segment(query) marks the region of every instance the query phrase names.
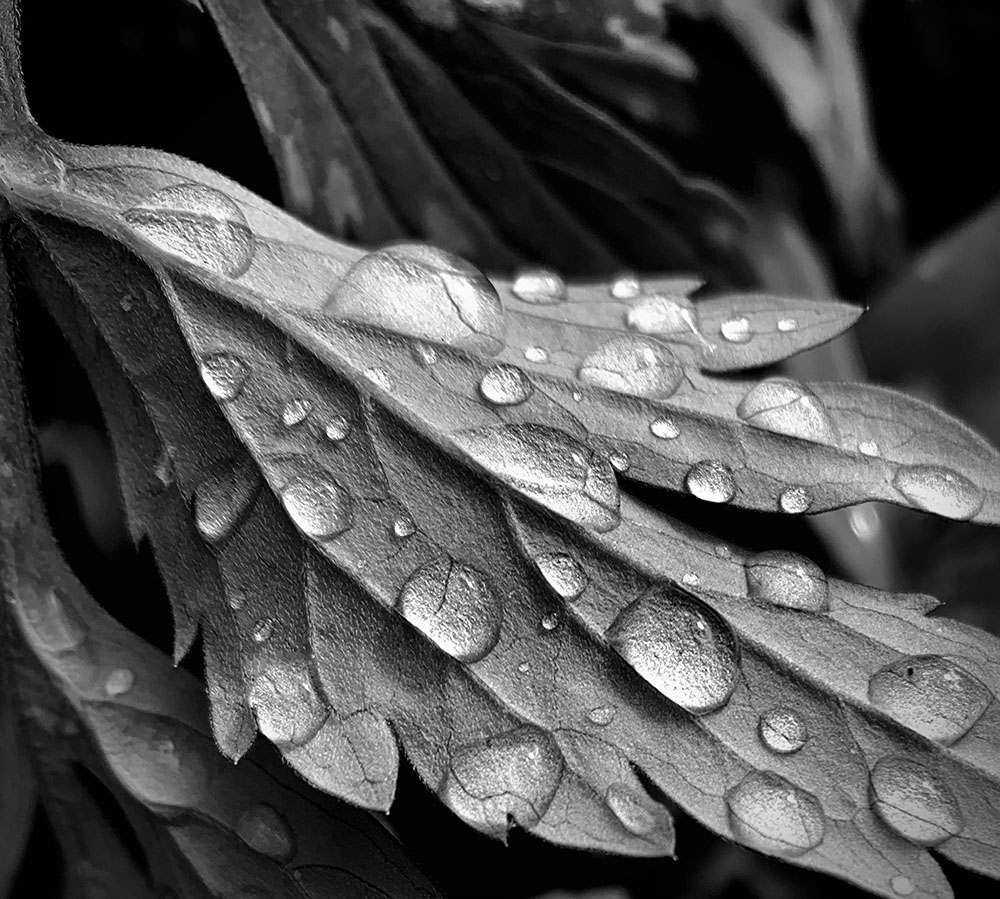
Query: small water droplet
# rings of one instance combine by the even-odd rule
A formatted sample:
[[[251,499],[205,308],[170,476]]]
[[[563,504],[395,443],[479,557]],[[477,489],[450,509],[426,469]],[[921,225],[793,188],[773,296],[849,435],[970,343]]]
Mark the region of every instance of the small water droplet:
[[[135,682],[135,675],[130,669],[124,668],[114,668],[108,675],[105,681],[105,691],[109,696],[116,697],[124,694],[128,692]]]
[[[688,572],[683,576],[682,581],[685,585],[690,586],[696,586],[699,582],[699,578],[696,574],[692,572]]]
[[[908,840],[922,846],[935,846],[963,831],[964,821],[958,804],[945,782],[919,762],[901,757],[884,757],[877,762],[871,773],[871,797],[875,811],[890,828]]]
[[[20,598],[25,618],[36,638],[47,650],[58,653],[71,651],[79,647],[86,637],[87,632],[84,622],[66,595],[60,588],[53,587],[38,593],[25,589]]]
[[[797,787],[781,776],[771,771],[750,771],[726,796],[730,825],[735,835],[744,843],[763,852],[796,858],[819,845],[825,836],[825,817],[821,806],[815,796]]]
[[[249,373],[249,369],[243,360],[229,353],[217,353],[204,358],[201,363],[200,370],[204,382],[212,394],[217,400],[225,402],[232,401],[238,397],[244,386]]]
[[[437,349],[432,345],[419,341],[415,341],[413,346],[414,354],[418,362],[427,367],[436,365],[439,360],[439,355]]]
[[[530,669],[529,663],[525,661],[518,664],[518,671],[523,674],[528,672]]]
[[[731,501],[735,495],[736,486],[730,469],[721,462],[714,460],[704,460],[697,463],[690,468],[685,478],[685,485],[689,493],[698,498],[708,502],[719,503],[725,503]]]
[[[163,448],[154,465],[154,474],[164,490],[170,487],[176,482],[176,471],[174,463],[174,448],[168,445]]]
[[[576,600],[583,592],[589,584],[589,580],[580,563],[567,554],[558,552],[548,552],[537,555],[534,560],[540,572],[554,592],[562,598],[568,601]]]
[[[623,473],[629,469],[630,465],[630,459],[627,453],[620,451],[615,451],[609,454],[609,462],[616,471]]]
[[[297,398],[286,403],[281,412],[281,419],[284,426],[291,428],[301,423],[307,419],[311,412],[313,407],[312,403],[308,399]]]
[[[215,544],[227,539],[235,530],[251,508],[262,485],[261,479],[256,469],[249,462],[241,461],[212,469],[198,485],[193,493],[193,515],[196,527],[202,538],[207,542]]]
[[[778,500],[779,508],[784,512],[788,514],[803,514],[809,509],[812,503],[811,496],[805,488],[801,487],[795,487],[784,490],[779,496]]]
[[[947,468],[931,465],[910,465],[900,467],[893,477],[893,487],[917,508],[951,519],[964,520],[972,518],[982,506],[985,495],[980,488],[963,476]]]
[[[823,612],[829,608],[827,577],[815,562],[794,552],[783,550],[768,550],[747,558],[745,565],[748,593],[751,598],[762,600],[774,605],[808,612]]]
[[[227,600],[231,609],[238,612],[244,608],[246,603],[246,593],[240,588],[234,588],[227,591]]]
[[[338,442],[346,438],[349,434],[351,430],[351,423],[344,416],[336,416],[329,421],[325,429],[325,433],[328,439],[334,442]]]
[[[993,698],[988,688],[977,678],[956,662],[938,655],[920,655],[901,658],[885,666],[870,679],[868,693],[872,704],[910,729],[944,745],[951,745],[965,735],[980,718]]]
[[[503,615],[503,606],[485,576],[468,566],[443,555],[417,569],[404,584],[397,600],[397,608],[406,619],[449,655],[466,662],[476,662],[488,654],[499,638]]]
[[[274,627],[274,623],[272,619],[268,618],[261,618],[254,626],[252,632],[252,637],[255,642],[260,643],[264,643],[270,638],[273,633]]]
[[[638,275],[633,272],[622,272],[615,277],[610,284],[609,289],[610,294],[614,299],[623,300],[633,299],[639,296],[642,292],[642,286]]]
[[[865,455],[873,457],[878,457],[880,454],[880,450],[878,444],[874,441],[864,441],[859,444],[859,452]]]
[[[238,277],[249,268],[254,252],[254,238],[242,210],[231,198],[219,191],[202,185],[188,183],[164,188],[122,214],[123,219],[147,240],[161,249],[220,275]]]
[[[777,330],[780,332],[792,332],[797,330],[798,324],[796,320],[792,318],[785,319],[782,319],[777,322]]]
[[[758,724],[758,733],[762,743],[771,751],[778,754],[791,754],[800,750],[805,744],[809,736],[806,724],[797,712],[787,707],[778,707],[769,710],[760,716]]]
[[[725,544],[718,544],[715,548],[715,552],[718,557],[725,559],[731,558],[732,552],[731,548]]]
[[[304,534],[315,539],[331,538],[351,527],[353,519],[350,495],[324,470],[308,470],[295,476],[284,485],[280,492],[282,503],[290,519]]]
[[[754,335],[748,319],[744,317],[730,318],[721,324],[720,332],[724,339],[732,343],[742,344],[750,341]]]
[[[554,612],[551,612],[544,615],[541,620],[541,625],[544,630],[551,631],[557,627],[559,623],[559,618],[558,614]]]
[[[680,433],[680,429],[672,419],[666,418],[659,418],[652,421],[649,427],[651,433],[656,437],[660,439],[676,439]]]
[[[582,392],[574,390],[571,394],[573,401],[579,403],[582,399]]]
[[[392,384],[391,379],[388,373],[385,369],[377,367],[372,367],[364,370],[364,376],[375,386],[379,389],[385,392],[392,392]]]
[[[324,308],[329,314],[364,325],[382,328],[410,337],[493,355],[504,347],[504,322],[502,305],[494,287],[485,275],[457,256],[435,247],[419,244],[397,244],[367,254],[353,264],[337,285]]]
[[[517,271],[511,290],[523,302],[534,305],[554,305],[564,302],[567,296],[567,289],[565,281],[557,272],[546,268],[530,268]]]
[[[671,701],[696,714],[711,712],[726,704],[734,689],[739,672],[737,645],[731,630],[717,613],[699,600],[663,585],[657,585],[623,609],[608,629],[608,638],[619,653],[638,673]]]
[[[698,333],[699,329],[695,307],[691,300],[684,296],[654,293],[643,297],[627,312],[626,321],[629,328],[643,334],[662,336],[668,336],[680,333]]]
[[[480,394],[489,403],[502,406],[517,405],[529,399],[533,391],[533,385],[520,369],[509,365],[499,365],[492,368],[483,375],[479,385]]]
[[[393,524],[393,532],[397,538],[404,539],[413,535],[416,530],[416,525],[412,518],[409,514],[404,514],[397,517]]]
[[[249,847],[263,855],[284,863],[289,861],[295,853],[295,841],[291,830],[286,820],[270,805],[263,803],[257,803],[242,813],[237,822],[236,833]]]
[[[605,801],[610,809],[625,829],[638,836],[646,836],[656,829],[657,822],[656,817],[639,799],[629,788],[621,784],[612,784],[608,789],[605,795]]]
[[[548,353],[544,347],[535,345],[527,347],[524,351],[524,356],[527,361],[537,364],[544,364],[548,362]]]
[[[600,706],[591,709],[588,713],[588,720],[596,726],[603,727],[610,725],[613,721],[616,715],[616,709],[611,706]]]
[[[837,430],[828,411],[819,398],[802,383],[788,378],[774,377],[764,379],[752,387],[737,406],[737,416],[755,427],[809,441],[836,445],[840,443]]]
[[[896,894],[904,897],[912,894],[916,888],[911,878],[904,875],[896,875],[891,878],[890,885],[893,890]]]
[[[674,394],[683,380],[683,369],[676,357],[665,345],[649,338],[636,336],[624,336],[614,338],[598,347],[584,358],[576,374],[580,380],[590,385],[625,394],[654,399],[664,399]]]

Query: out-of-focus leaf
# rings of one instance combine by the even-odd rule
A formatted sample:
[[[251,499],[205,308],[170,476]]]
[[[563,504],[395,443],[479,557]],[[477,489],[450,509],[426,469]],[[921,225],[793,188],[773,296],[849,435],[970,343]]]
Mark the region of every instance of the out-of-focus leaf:
[[[19,729],[11,693],[10,674],[4,670],[9,666],[0,656],[0,769],[3,773],[0,783],[0,834],[4,835],[0,847],[0,896],[7,896],[16,875],[31,832],[36,805],[35,781]]]

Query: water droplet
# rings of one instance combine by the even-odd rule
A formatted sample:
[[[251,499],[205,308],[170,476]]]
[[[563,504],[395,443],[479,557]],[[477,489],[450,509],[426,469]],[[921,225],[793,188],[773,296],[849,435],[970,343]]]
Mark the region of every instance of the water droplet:
[[[487,372],[482,378],[479,385],[480,394],[489,403],[503,406],[516,405],[524,402],[532,395],[533,387],[530,381],[519,368],[507,365],[498,365]]]
[[[859,450],[862,454],[873,457],[876,457],[880,455],[880,450],[878,444],[874,441],[864,441],[859,444]]]
[[[397,601],[397,608],[406,619],[449,655],[466,662],[475,662],[486,656],[495,645],[499,637],[503,614],[503,606],[484,575],[468,566],[443,555],[416,570],[403,586]]]
[[[415,341],[413,347],[414,354],[418,362],[427,367],[436,365],[439,360],[439,355],[437,349],[432,345],[419,341]]]
[[[918,762],[903,757],[884,757],[877,762],[871,773],[871,797],[875,811],[889,827],[910,841],[923,846],[935,846],[962,831],[964,823],[960,809],[951,791],[940,778]]]
[[[196,184],[183,184],[164,188],[123,213],[124,220],[147,240],[163,250],[220,275],[238,277],[249,268],[254,252],[254,239],[243,212],[231,198],[217,190]]]
[[[559,618],[558,614],[554,612],[551,612],[544,615],[541,620],[541,625],[544,630],[551,631],[557,627],[559,623]]]
[[[26,588],[19,598],[22,604],[24,618],[30,626],[37,640],[48,650],[55,653],[68,652],[75,649],[84,641],[87,632],[84,622],[61,588],[53,587],[38,593]]]
[[[209,543],[216,544],[228,538],[244,518],[252,506],[262,485],[261,479],[256,469],[249,462],[241,461],[236,463],[218,467],[211,470],[195,489],[193,497],[193,515],[196,527],[202,538]]]
[[[135,675],[130,669],[124,668],[114,668],[108,675],[105,681],[105,691],[109,696],[116,697],[124,694],[128,692],[135,682]]]
[[[778,707],[769,710],[760,716],[758,724],[758,733],[762,743],[772,752],[780,754],[791,754],[800,750],[805,744],[809,736],[807,726],[797,712],[787,707]]]
[[[498,353],[504,346],[504,322],[502,305],[494,287],[486,276],[457,256],[435,247],[419,244],[397,244],[366,254],[351,267],[340,281],[324,307],[329,314],[364,325],[382,328],[410,337],[491,355]]]
[[[459,751],[455,754],[440,790],[441,797],[447,804],[473,826],[490,834],[501,835],[506,832],[510,816],[523,828],[531,828],[545,815],[562,779],[564,760],[552,736],[536,727],[527,726],[503,733]]]
[[[786,319],[782,319],[777,322],[777,330],[780,332],[792,332],[797,330],[798,324],[796,320],[791,318]]]
[[[511,290],[524,303],[536,305],[554,305],[564,302],[567,296],[567,289],[565,281],[557,272],[546,268],[531,268],[517,271]]]
[[[615,451],[609,454],[609,462],[616,471],[623,473],[629,469],[630,465],[630,459],[627,453],[620,451]]]
[[[582,392],[574,390],[571,394],[573,401],[579,403],[582,399]]]
[[[984,495],[981,489],[965,477],[949,469],[932,465],[912,465],[900,467],[893,477],[893,487],[917,508],[948,518],[964,521],[972,518],[983,505]]]
[[[664,399],[674,394],[683,380],[683,370],[677,359],[666,346],[654,340],[643,337],[622,336],[614,338],[600,346],[585,357],[577,372],[579,379],[585,383],[609,390],[652,399]]]
[[[392,392],[392,384],[391,379],[388,373],[385,369],[376,367],[365,369],[364,376],[376,387],[385,392]]]
[[[212,394],[217,400],[225,402],[232,401],[238,397],[243,388],[249,373],[247,365],[237,356],[227,353],[217,353],[204,358],[201,363],[200,370],[204,382]]]
[[[573,558],[565,553],[553,552],[541,553],[534,558],[535,564],[553,591],[562,598],[569,601],[577,599],[583,592],[589,584],[589,580],[581,565]]]
[[[720,331],[724,339],[732,343],[742,344],[750,341],[753,336],[749,320],[744,317],[730,318],[721,324]]]
[[[779,508],[784,512],[788,514],[803,514],[809,509],[812,503],[811,496],[805,488],[801,487],[795,487],[784,490],[779,496],[778,500]]]
[[[823,612],[829,608],[827,577],[815,562],[794,552],[783,550],[768,550],[747,558],[745,565],[748,592],[748,596],[782,607],[804,611]]]
[[[904,896],[909,896],[915,891],[915,885],[911,878],[904,875],[896,875],[891,878],[890,885],[893,890],[897,895]]]
[[[724,544],[718,544],[715,548],[715,552],[718,557],[725,559],[729,559],[732,555],[732,551],[728,545]]]
[[[652,435],[660,439],[675,439],[680,435],[680,430],[673,420],[668,418],[659,418],[650,423],[649,429]]]
[[[726,703],[734,690],[739,672],[737,645],[732,632],[720,616],[703,602],[659,584],[623,609],[609,629],[608,637],[614,647],[639,674],[670,700],[691,712],[701,714],[718,709]]]
[[[825,817],[821,806],[815,796],[797,787],[776,773],[769,771],[751,771],[726,796],[730,825],[735,835],[744,843],[763,852],[791,857],[799,856],[821,844],[825,833]]]
[[[979,719],[993,698],[987,687],[958,663],[937,655],[921,655],[902,658],[884,667],[870,679],[868,693],[872,704],[912,730],[945,745],[951,745],[965,735]]]
[[[625,829],[638,836],[646,836],[656,829],[657,823],[656,816],[639,799],[629,788],[621,784],[613,784],[607,789],[605,800],[609,808]]]
[[[819,398],[802,383],[788,378],[775,377],[764,379],[752,387],[737,406],[737,416],[749,424],[762,429],[810,441],[835,445],[840,443],[837,431],[828,411]]]
[[[409,514],[404,514],[397,517],[393,524],[393,531],[396,537],[404,539],[413,535],[416,530],[416,526],[412,518]]]
[[[252,632],[252,639],[258,643],[263,643],[267,641],[273,633],[274,627],[274,621],[270,618],[261,618],[254,626]]]
[[[291,830],[285,819],[269,805],[264,803],[257,803],[242,813],[236,825],[236,833],[250,848],[268,857],[284,863],[291,859],[295,851],[295,841]]]
[[[609,287],[610,295],[614,298],[620,300],[627,300],[637,298],[642,292],[642,286],[639,278],[637,274],[633,272],[622,272],[613,279]]]
[[[297,475],[287,482],[279,493],[285,509],[291,520],[304,534],[315,539],[330,538],[350,528],[353,520],[350,496],[327,472],[319,470],[308,470]]]
[[[231,609],[238,612],[244,608],[246,604],[246,596],[245,591],[239,588],[233,588],[227,592],[227,600]]]
[[[290,401],[284,406],[281,413],[281,417],[283,425],[290,428],[295,426],[306,420],[310,414],[313,407],[310,401],[302,398],[298,398]]]
[[[525,661],[518,664],[517,668],[519,672],[523,674],[527,673],[530,669],[529,663]]]
[[[692,495],[707,502],[724,503],[731,501],[735,495],[735,483],[730,469],[721,462],[714,460],[704,460],[697,463],[689,469],[685,478],[685,486]]]
[[[654,293],[645,296],[634,305],[627,313],[626,320],[628,327],[643,334],[665,336],[681,333],[698,333],[699,329],[694,303],[685,296]]]
[[[478,463],[519,491],[529,496],[556,513],[597,531],[608,531],[619,524],[620,493],[613,469],[605,459],[563,431],[535,424],[517,424],[462,431],[455,438],[460,447]]]
[[[255,715],[260,733],[271,742],[283,745],[301,746],[313,739],[328,719],[329,711],[314,687],[308,664],[301,658],[269,659],[259,664],[259,669],[252,675],[247,693],[247,701]]]
[[[176,481],[176,471],[174,463],[174,448],[168,445],[164,447],[162,451],[158,457],[154,466],[154,474],[164,489],[171,487]]]
[[[548,353],[544,347],[535,345],[525,349],[524,356],[527,361],[537,364],[544,364],[548,362]]]
[[[330,420],[325,429],[325,433],[328,439],[334,442],[338,442],[346,438],[350,432],[351,428],[351,423],[344,416],[337,416]]]
[[[596,726],[604,727],[610,725],[613,721],[616,715],[616,709],[611,706],[599,706],[591,709],[588,713],[588,720]]]

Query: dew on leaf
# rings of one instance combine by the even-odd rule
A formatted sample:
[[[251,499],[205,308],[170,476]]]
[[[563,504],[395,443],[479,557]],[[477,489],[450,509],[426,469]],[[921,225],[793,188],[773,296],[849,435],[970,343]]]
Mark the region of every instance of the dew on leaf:
[[[265,803],[257,803],[243,811],[236,824],[236,833],[249,847],[263,855],[283,863],[288,862],[295,854],[295,841],[290,827],[285,819],[271,806]]]
[[[816,797],[772,771],[750,771],[726,796],[730,825],[735,835],[744,843],[762,852],[790,857],[800,856],[819,845],[825,836],[825,815]]]
[[[758,734],[765,747],[776,754],[791,754],[800,750],[805,744],[808,738],[808,729],[803,719],[795,710],[785,707],[776,707],[767,711],[760,716],[758,724]]]
[[[524,356],[527,361],[537,364],[543,364],[547,363],[549,358],[547,350],[543,347],[536,345],[527,347],[524,351]]]
[[[697,586],[699,582],[699,578],[698,575],[692,572],[688,572],[683,575],[682,580],[683,583],[688,586]]]
[[[308,470],[292,477],[281,489],[280,497],[286,511],[293,523],[307,536],[317,539],[331,538],[351,527],[353,519],[350,495],[327,472],[320,470]]]
[[[678,360],[666,346],[654,340],[639,336],[621,336],[612,339],[598,347],[584,358],[577,373],[580,380],[590,385],[621,393],[652,399],[664,399],[674,394],[683,380],[683,370]]]
[[[802,383],[788,378],[775,377],[764,379],[752,387],[737,406],[737,416],[749,424],[762,429],[810,441],[837,445],[839,441],[836,428],[828,411],[819,398]]]
[[[951,519],[964,520],[971,518],[978,512],[984,501],[984,492],[968,479],[954,471],[943,467],[931,465],[906,465],[899,468],[894,475],[893,485],[898,492],[917,508]]]
[[[749,320],[744,317],[736,317],[724,321],[720,327],[720,332],[724,339],[732,343],[742,344],[748,342],[752,339],[753,335]]]
[[[904,897],[912,894],[915,890],[915,886],[911,878],[904,875],[896,875],[891,878],[890,883],[891,888],[896,894]]]
[[[889,664],[871,677],[868,692],[872,704],[910,729],[944,745],[951,745],[965,735],[979,719],[993,698],[987,687],[958,663],[937,655],[921,655],[902,658]]]
[[[796,320],[792,318],[782,319],[777,322],[777,330],[784,333],[796,331],[798,327],[798,324]]]
[[[367,254],[354,263],[335,288],[325,306],[327,314],[364,325],[383,328],[406,336],[493,355],[504,347],[504,322],[502,305],[494,287],[485,275],[457,256],[439,248],[420,244],[397,244]]]
[[[200,370],[202,378],[212,395],[219,401],[226,402],[236,399],[242,391],[249,373],[249,368],[243,360],[231,353],[216,353],[206,357],[201,361]]]
[[[85,623],[62,590],[57,587],[52,587],[40,592],[24,591],[21,598],[24,609],[24,616],[39,643],[46,649],[54,653],[69,652],[82,645],[87,633]]]
[[[639,799],[632,790],[621,784],[613,784],[606,790],[605,801],[609,808],[625,829],[638,836],[645,836],[656,830],[657,822],[656,816]]]
[[[502,603],[485,576],[473,568],[442,555],[417,569],[404,584],[397,599],[397,608],[406,619],[439,647],[454,658],[467,662],[475,662],[486,656],[495,645],[499,637],[503,614]]]
[[[790,514],[803,514],[809,509],[812,503],[812,499],[808,491],[803,487],[793,487],[785,489],[779,496],[778,504],[781,511]]]
[[[545,552],[534,557],[534,561],[540,572],[553,591],[562,598],[569,601],[577,599],[588,586],[589,580],[583,568],[577,560],[567,554],[559,552]]]
[[[964,824],[960,809],[951,791],[941,779],[920,763],[903,757],[889,756],[879,760],[871,771],[871,797],[874,809],[882,820],[893,830],[910,841],[923,846],[934,846],[961,832]]]
[[[669,440],[677,438],[680,433],[680,429],[672,419],[666,418],[656,418],[649,426],[650,431],[656,438]]]
[[[267,641],[273,633],[274,627],[274,621],[270,618],[263,618],[256,622],[252,630],[252,639],[258,643],[263,643]]]
[[[256,469],[246,464],[231,464],[210,471],[197,486],[193,495],[193,516],[197,530],[203,539],[212,544],[219,543],[230,536],[251,508],[261,486],[261,481]]]
[[[607,635],[613,647],[640,675],[671,701],[694,714],[707,713],[722,707],[733,693],[740,672],[736,640],[730,628],[717,613],[699,600],[659,584],[624,608],[614,620]]]
[[[639,296],[642,292],[642,286],[638,275],[633,272],[622,272],[615,277],[610,284],[609,289],[609,293],[614,299],[623,300],[633,299]]]
[[[419,363],[426,367],[434,366],[439,362],[439,355],[437,350],[433,345],[419,341],[414,341],[413,348],[414,355]]]
[[[559,623],[559,617],[557,613],[553,612],[544,614],[541,620],[541,625],[544,630],[551,631],[557,627]]]
[[[298,659],[284,660],[267,660],[251,678],[247,694],[247,701],[256,716],[260,733],[273,742],[281,744],[303,745],[317,733],[328,717],[328,711],[313,684],[307,665]]]
[[[499,365],[492,368],[483,375],[479,385],[480,394],[486,401],[494,405],[503,406],[518,405],[529,399],[533,391],[533,387],[530,381],[519,368],[508,365]]]
[[[630,459],[627,453],[620,451],[614,451],[609,454],[609,462],[616,471],[622,473],[626,472],[630,466]]]
[[[254,254],[254,238],[243,212],[232,199],[220,191],[201,185],[190,183],[163,188],[123,213],[123,219],[137,232],[160,249],[219,275],[237,278],[249,268]]]
[[[344,440],[349,434],[351,430],[351,424],[349,420],[342,416],[336,416],[329,421],[325,428],[326,437],[333,442],[338,442]]]
[[[875,441],[864,441],[859,444],[859,452],[870,457],[878,457],[880,454],[880,449],[878,445]]]
[[[616,709],[611,706],[600,706],[591,709],[588,713],[588,720],[593,724],[597,726],[604,727],[610,725],[613,721],[616,715]]]
[[[155,462],[154,469],[154,474],[163,488],[170,488],[176,481],[176,471],[173,458],[174,452],[170,446],[165,446]]]
[[[130,669],[124,668],[114,668],[108,675],[105,681],[104,689],[107,695],[114,697],[120,696],[128,692],[135,682],[135,675]]]
[[[404,539],[413,535],[416,530],[416,525],[412,518],[408,513],[404,513],[396,518],[393,523],[393,532],[397,538]]]
[[[750,557],[744,562],[749,596],[775,605],[803,611],[820,612],[827,610],[829,606],[827,577],[815,562],[797,553],[785,550],[767,550]]]
[[[545,268],[528,268],[517,271],[511,289],[515,296],[523,302],[534,305],[554,305],[564,302],[567,296],[567,287],[565,281],[556,271]]]
[[[694,303],[687,297],[662,293],[653,293],[643,296],[628,312],[626,318],[627,326],[632,330],[646,335],[667,336],[678,334],[698,333],[699,328]]]
[[[290,428],[300,424],[307,419],[311,412],[313,407],[309,400],[301,398],[296,398],[285,404],[281,412],[281,419],[284,426]]]
[[[685,477],[685,486],[689,493],[702,500],[715,503],[725,503],[731,501],[735,495],[735,483],[731,470],[724,464],[716,460],[704,460],[697,463],[690,468]]]
[[[371,367],[364,371],[365,378],[381,390],[385,392],[392,392],[392,382],[388,372],[384,368],[376,367]]]

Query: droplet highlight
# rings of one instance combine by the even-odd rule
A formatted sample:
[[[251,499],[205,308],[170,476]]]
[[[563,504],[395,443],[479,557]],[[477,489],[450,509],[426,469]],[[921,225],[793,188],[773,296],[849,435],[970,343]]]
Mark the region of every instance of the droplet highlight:
[[[823,612],[829,608],[829,589],[826,575],[815,562],[797,553],[784,550],[767,550],[750,557],[745,562],[747,589],[749,597],[778,606],[807,612]]]
[[[803,487],[793,487],[785,490],[779,495],[778,504],[781,511],[787,514],[803,514],[812,506],[812,498],[809,492]]]
[[[600,706],[591,709],[588,713],[588,720],[593,724],[600,727],[605,727],[609,725],[613,722],[616,715],[616,709],[611,706]]]
[[[672,419],[666,418],[659,418],[652,421],[649,427],[651,434],[659,439],[669,440],[676,439],[680,434],[680,429]]]
[[[788,378],[776,377],[765,379],[753,386],[737,406],[737,414],[740,419],[755,427],[809,441],[833,445],[839,445],[839,436],[829,412],[820,399],[802,383]]]
[[[626,322],[629,328],[642,334],[666,337],[681,334],[697,334],[699,330],[695,307],[692,301],[684,296],[661,293],[653,293],[642,297],[627,313]]]
[[[536,364],[546,364],[549,360],[549,356],[547,350],[543,347],[535,345],[527,347],[524,351],[524,356],[527,361]]]
[[[947,468],[931,465],[909,465],[898,468],[893,479],[893,487],[913,505],[920,509],[944,517],[957,520],[969,520],[980,510],[984,501],[984,491],[967,478]]]
[[[124,668],[114,668],[108,675],[105,681],[104,689],[106,694],[112,697],[117,697],[125,694],[131,689],[135,682],[135,675],[130,669]]]
[[[38,642],[48,651],[58,653],[73,651],[83,643],[87,633],[85,623],[61,588],[53,587],[37,592],[28,588],[19,591],[18,599],[23,610],[22,614]]]
[[[352,506],[350,496],[327,472],[319,470],[307,470],[295,476],[284,485],[280,492],[281,501],[292,522],[306,535],[315,539],[329,539],[350,528],[353,521]]]
[[[802,717],[792,709],[785,707],[779,707],[768,710],[760,716],[758,724],[758,734],[761,741],[766,748],[777,754],[792,754],[802,749],[808,738],[808,729]]]
[[[259,474],[252,464],[245,460],[220,467],[209,472],[196,488],[193,495],[193,515],[196,527],[201,537],[210,544],[217,544],[229,538],[251,509],[262,485],[262,481]]]
[[[621,784],[613,784],[606,790],[605,801],[609,808],[624,828],[637,836],[647,836],[657,828],[657,817],[629,788]]]
[[[573,601],[580,597],[589,584],[589,580],[583,568],[577,560],[567,554],[558,552],[548,552],[537,555],[534,559],[536,565],[550,587],[557,595],[568,601]]]
[[[962,832],[964,822],[958,803],[944,781],[920,763],[903,757],[886,757],[878,760],[871,773],[871,797],[874,809],[887,826],[911,842],[924,846],[935,846]]]
[[[308,400],[301,398],[297,398],[286,403],[281,412],[281,419],[284,426],[290,428],[297,426],[306,420],[312,412],[312,403]]]
[[[518,271],[515,275],[511,290],[516,297],[523,302],[534,305],[556,305],[565,301],[567,296],[567,287],[565,281],[556,271],[546,268],[527,268]]]
[[[747,343],[753,338],[753,332],[749,320],[745,317],[736,317],[727,320],[720,325],[720,332],[723,338],[729,342],[739,344]]]
[[[740,841],[762,852],[789,857],[798,857],[821,844],[825,834],[825,818],[821,805],[814,795],[796,786],[776,773],[769,771],[750,771],[726,796],[730,826]]]
[[[499,365],[492,368],[483,375],[479,385],[479,391],[484,400],[493,405],[502,406],[509,406],[521,404],[529,399],[533,391],[533,387],[530,381],[521,369],[508,365]]]
[[[209,356],[202,360],[200,367],[202,379],[213,396],[219,401],[228,402],[235,400],[241,392],[249,374],[248,366],[237,356],[227,353],[218,353]]]
[[[652,399],[664,399],[673,395],[683,381],[683,370],[678,360],[666,346],[649,338],[624,336],[608,341],[586,356],[579,367],[577,375],[581,381],[590,385],[617,392]]]
[[[721,462],[714,460],[702,460],[690,468],[685,478],[685,486],[689,493],[698,498],[707,502],[718,503],[728,503],[735,497],[736,486],[733,476],[729,468]]]
[[[642,291],[642,285],[638,275],[633,272],[622,272],[613,279],[609,286],[609,292],[612,298],[619,300],[628,300],[633,299],[641,295]]]

